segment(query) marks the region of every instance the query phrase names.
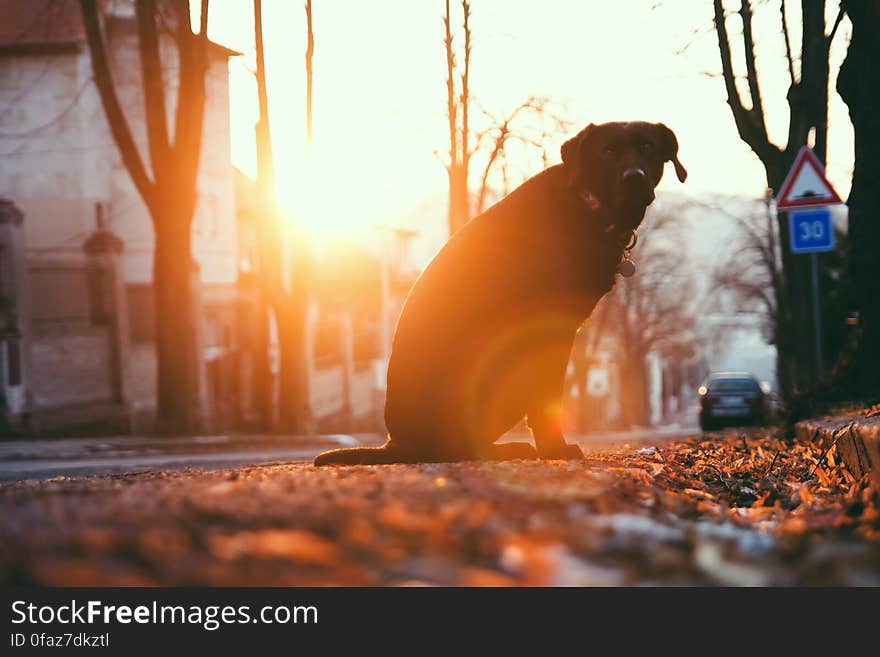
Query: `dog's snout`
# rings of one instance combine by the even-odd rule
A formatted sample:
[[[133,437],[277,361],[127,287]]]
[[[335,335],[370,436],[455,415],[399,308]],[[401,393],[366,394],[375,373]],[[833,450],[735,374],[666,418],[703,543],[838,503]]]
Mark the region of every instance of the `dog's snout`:
[[[625,170],[623,174],[623,181],[627,184],[642,183],[647,179],[647,175],[643,169],[637,167],[633,167]]]

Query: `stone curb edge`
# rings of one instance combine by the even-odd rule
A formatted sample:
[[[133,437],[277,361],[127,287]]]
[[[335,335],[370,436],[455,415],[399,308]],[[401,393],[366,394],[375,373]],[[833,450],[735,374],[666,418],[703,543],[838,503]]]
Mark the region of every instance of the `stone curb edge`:
[[[797,439],[803,442],[811,442],[820,441],[827,446],[835,444],[841,459],[848,470],[857,480],[867,473],[875,489],[880,490],[880,416],[867,417],[863,414],[856,416],[840,416],[811,419],[796,423],[795,430]]]

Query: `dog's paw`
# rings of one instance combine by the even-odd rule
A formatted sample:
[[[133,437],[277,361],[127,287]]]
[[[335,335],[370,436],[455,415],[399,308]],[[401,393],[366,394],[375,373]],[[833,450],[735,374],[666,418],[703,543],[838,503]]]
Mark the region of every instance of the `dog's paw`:
[[[541,459],[550,460],[579,460],[584,458],[583,452],[578,445],[570,444],[562,444],[557,447],[546,450],[539,450],[539,455]]]

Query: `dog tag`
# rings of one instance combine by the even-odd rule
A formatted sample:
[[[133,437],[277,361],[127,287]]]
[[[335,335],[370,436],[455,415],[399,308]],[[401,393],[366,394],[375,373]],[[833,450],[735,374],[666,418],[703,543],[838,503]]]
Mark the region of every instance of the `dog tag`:
[[[633,261],[627,258],[620,263],[618,267],[618,272],[624,277],[630,277],[634,275],[635,271],[635,265]]]

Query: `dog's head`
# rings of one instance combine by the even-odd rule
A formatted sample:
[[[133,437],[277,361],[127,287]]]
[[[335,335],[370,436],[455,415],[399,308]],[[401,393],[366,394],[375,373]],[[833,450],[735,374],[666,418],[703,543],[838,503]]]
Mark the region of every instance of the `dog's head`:
[[[644,215],[644,210],[654,199],[654,189],[661,179],[666,161],[672,161],[679,181],[684,182],[688,173],[678,159],[678,144],[675,134],[663,123],[631,122],[615,122],[596,125],[591,124],[561,146],[561,154],[572,189],[579,194],[588,194],[597,200],[599,204],[612,210],[617,218],[625,224],[622,229],[635,229]]]

